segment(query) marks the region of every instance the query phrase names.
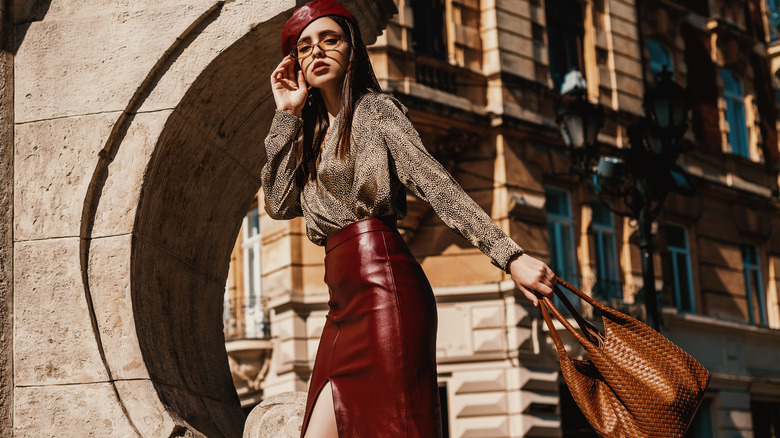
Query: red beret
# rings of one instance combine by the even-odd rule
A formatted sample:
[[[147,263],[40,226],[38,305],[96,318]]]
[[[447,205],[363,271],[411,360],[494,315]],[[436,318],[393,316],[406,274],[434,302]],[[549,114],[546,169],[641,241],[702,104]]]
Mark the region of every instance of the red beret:
[[[309,2],[295,11],[290,19],[284,25],[281,36],[281,46],[283,55],[288,55],[295,46],[302,32],[310,23],[319,18],[331,15],[336,15],[344,17],[356,23],[355,16],[340,3],[334,0],[314,0]]]

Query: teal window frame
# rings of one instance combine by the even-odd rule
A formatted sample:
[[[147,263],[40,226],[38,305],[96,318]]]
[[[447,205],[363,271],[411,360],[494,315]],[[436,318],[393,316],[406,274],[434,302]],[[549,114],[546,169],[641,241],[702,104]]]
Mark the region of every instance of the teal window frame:
[[[647,41],[648,50],[650,55],[649,66],[654,83],[657,78],[658,74],[662,72],[664,66],[667,66],[668,71],[674,73],[674,64],[671,50],[666,45],[655,39],[649,38]]]
[[[770,28],[768,33],[770,38],[770,41],[774,41],[778,40],[778,35],[780,28],[780,0],[767,0],[768,23]]]
[[[751,324],[757,324],[755,320],[755,306],[758,306],[760,325],[765,326],[767,323],[766,309],[760,263],[760,255],[756,245],[748,244],[742,244],[741,249],[743,264],[748,310],[748,322]],[[756,296],[753,298],[754,292]],[[754,303],[754,298],[757,303]]]
[[[729,128],[727,137],[729,145],[733,154],[739,156],[746,158],[750,158],[749,138],[749,133],[747,124],[744,87],[741,79],[733,72],[727,69],[721,69],[721,76],[723,83],[723,97],[727,105],[725,113],[725,118]]]
[[[675,305],[678,311],[682,313],[695,313],[696,309],[693,286],[691,256],[689,236],[686,227],[675,224],[664,224],[665,230],[667,237],[667,250],[670,256],[673,279],[673,288],[675,300]],[[668,240],[669,228],[676,228],[682,231],[682,242],[685,246],[670,244]],[[691,308],[684,308],[683,303],[683,286],[687,287],[688,295],[687,300]],[[682,274],[684,269],[686,275]]]
[[[713,431],[712,413],[713,399],[711,398],[705,398],[702,402],[693,419],[688,430],[685,435],[685,438],[710,438],[714,436]]]
[[[577,269],[577,258],[574,231],[574,222],[572,211],[571,197],[569,192],[558,188],[547,186],[545,190],[546,201],[545,206],[547,217],[549,241],[550,245],[550,267],[557,275],[579,288]],[[572,293],[571,300],[574,305],[578,307],[579,301]],[[555,303],[559,304],[556,296]]]
[[[604,299],[622,299],[622,292],[619,281],[619,267],[617,254],[616,235],[612,211],[599,200],[593,200],[591,204],[592,215],[591,217],[590,232],[594,239],[594,247],[596,258],[596,282],[593,288],[594,295]]]

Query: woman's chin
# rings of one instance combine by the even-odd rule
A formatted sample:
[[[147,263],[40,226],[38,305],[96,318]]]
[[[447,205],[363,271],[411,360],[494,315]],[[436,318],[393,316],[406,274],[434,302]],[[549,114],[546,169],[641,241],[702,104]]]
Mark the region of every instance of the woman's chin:
[[[319,89],[335,87],[341,85],[340,81],[336,77],[329,74],[325,74],[327,75],[317,76],[307,79],[307,83],[311,86]]]

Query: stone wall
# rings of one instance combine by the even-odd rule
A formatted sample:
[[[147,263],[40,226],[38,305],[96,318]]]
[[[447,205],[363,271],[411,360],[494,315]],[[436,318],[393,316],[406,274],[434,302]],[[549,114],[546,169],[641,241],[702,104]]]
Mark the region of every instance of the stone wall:
[[[13,207],[13,44],[13,0],[3,0],[0,4],[0,437],[11,437],[12,425],[13,387],[12,363],[13,353],[12,349],[13,333],[12,317],[13,313],[13,238],[12,229]]]
[[[262,144],[274,108],[268,77],[281,58],[278,36],[285,20],[302,1],[242,0],[99,1],[52,0],[25,3],[24,18],[16,29],[14,95],[3,92],[0,135],[13,136],[3,139],[0,160],[15,159],[15,179],[0,174],[0,208],[13,198],[13,217],[0,217],[1,251],[14,250],[13,361],[13,386],[5,384],[11,374],[3,374],[2,413],[7,419],[13,394],[13,427],[2,419],[3,432],[19,436],[240,436],[244,419],[229,373],[222,332],[221,310],[230,251],[242,217],[260,183],[258,174],[265,160]],[[345,1],[361,22],[365,39],[371,43],[395,9],[391,1],[377,2]],[[0,279],[0,317],[7,318],[9,265],[4,256]],[[9,359],[11,341],[3,342],[1,361]],[[0,64],[6,72],[12,67],[4,54]],[[15,105],[5,105],[14,96]]]

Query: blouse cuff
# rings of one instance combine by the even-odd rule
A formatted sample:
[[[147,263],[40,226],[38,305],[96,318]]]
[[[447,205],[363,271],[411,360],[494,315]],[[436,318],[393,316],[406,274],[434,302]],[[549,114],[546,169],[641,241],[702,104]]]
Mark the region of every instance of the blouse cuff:
[[[293,140],[303,123],[302,119],[296,116],[280,110],[276,109],[269,133],[269,141],[266,143],[268,155],[276,153]]]
[[[526,253],[514,240],[507,236],[506,238],[494,243],[491,247],[488,255],[491,259],[493,264],[509,274],[508,265],[510,260],[516,255]]]

